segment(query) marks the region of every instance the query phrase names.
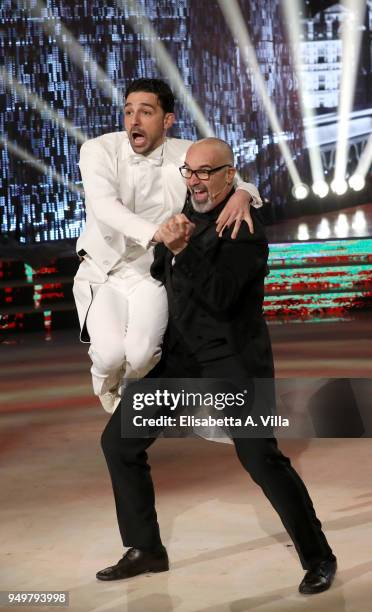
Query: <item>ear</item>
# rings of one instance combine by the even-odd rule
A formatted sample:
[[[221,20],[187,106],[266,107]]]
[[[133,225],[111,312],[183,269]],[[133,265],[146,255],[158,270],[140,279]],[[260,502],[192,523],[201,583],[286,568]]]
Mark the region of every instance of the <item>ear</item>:
[[[226,182],[229,184],[232,184],[233,181],[236,173],[236,168],[228,168],[227,171],[227,178]]]
[[[165,130],[167,130],[171,128],[175,120],[175,114],[173,113],[166,113],[164,117],[164,121],[163,125]]]

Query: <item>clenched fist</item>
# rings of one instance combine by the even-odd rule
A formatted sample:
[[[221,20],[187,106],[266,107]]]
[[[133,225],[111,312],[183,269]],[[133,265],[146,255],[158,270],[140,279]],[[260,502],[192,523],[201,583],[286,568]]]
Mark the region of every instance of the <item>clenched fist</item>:
[[[182,213],[181,213],[174,216],[166,222],[161,225],[155,235],[154,239],[165,244],[170,251],[175,255],[181,252],[186,247],[195,228],[195,225]]]

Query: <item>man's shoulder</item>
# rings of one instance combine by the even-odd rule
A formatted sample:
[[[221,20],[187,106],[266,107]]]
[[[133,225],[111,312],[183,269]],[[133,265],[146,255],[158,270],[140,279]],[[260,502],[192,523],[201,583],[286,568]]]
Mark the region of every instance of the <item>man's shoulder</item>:
[[[183,160],[186,153],[189,148],[193,143],[193,141],[185,139],[173,138],[168,137],[166,141],[167,152],[167,156],[171,158],[175,158]]]
[[[123,131],[115,132],[107,133],[91,139],[86,140],[83,144],[80,150],[82,152],[86,152],[95,151],[98,149],[105,150],[109,153],[114,153],[119,150],[123,143],[128,140],[127,132]]]

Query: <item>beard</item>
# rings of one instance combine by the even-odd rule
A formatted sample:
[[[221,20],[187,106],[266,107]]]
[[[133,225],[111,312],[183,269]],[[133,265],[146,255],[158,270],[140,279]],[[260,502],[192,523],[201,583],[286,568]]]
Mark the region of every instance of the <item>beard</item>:
[[[216,205],[211,198],[209,194],[209,196],[206,202],[201,204],[195,201],[192,192],[190,197],[193,208],[196,212],[202,213],[206,213],[212,210]]]

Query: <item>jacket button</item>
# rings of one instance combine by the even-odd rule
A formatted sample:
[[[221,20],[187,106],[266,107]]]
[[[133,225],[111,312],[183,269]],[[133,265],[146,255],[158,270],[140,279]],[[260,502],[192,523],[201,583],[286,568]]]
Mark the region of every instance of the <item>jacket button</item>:
[[[112,236],[111,235],[108,235],[104,236],[104,239],[108,242],[110,242],[112,240]]]

